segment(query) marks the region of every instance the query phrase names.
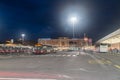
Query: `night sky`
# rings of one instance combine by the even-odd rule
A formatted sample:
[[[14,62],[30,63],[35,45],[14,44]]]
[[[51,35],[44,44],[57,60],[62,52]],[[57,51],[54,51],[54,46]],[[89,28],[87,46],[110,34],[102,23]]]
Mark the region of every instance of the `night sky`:
[[[78,17],[78,21],[75,25],[75,37],[78,38],[82,38],[84,33],[85,33],[95,41],[96,41],[101,38],[119,28],[120,28],[120,0],[0,0],[0,41],[7,40],[11,39],[11,38],[15,39],[19,39],[20,38],[20,34],[25,33],[26,35],[26,40],[36,40],[36,42],[38,38],[55,38],[59,37],[64,36],[72,38],[72,26],[70,21],[69,23],[69,17],[72,16],[76,16]]]

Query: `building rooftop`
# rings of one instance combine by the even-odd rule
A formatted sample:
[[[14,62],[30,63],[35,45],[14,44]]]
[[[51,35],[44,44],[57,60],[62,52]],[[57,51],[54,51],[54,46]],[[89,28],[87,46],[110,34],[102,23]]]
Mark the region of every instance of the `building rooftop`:
[[[120,27],[119,29],[113,32],[108,35],[97,41],[97,43],[115,43],[120,42]]]

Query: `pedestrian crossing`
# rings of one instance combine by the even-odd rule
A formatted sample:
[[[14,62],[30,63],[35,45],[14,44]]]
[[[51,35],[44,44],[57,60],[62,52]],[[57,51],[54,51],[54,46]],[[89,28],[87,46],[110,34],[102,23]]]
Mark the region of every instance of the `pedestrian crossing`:
[[[39,55],[28,55],[31,57],[75,57],[81,55],[78,53],[53,53],[55,54],[51,54]],[[20,57],[24,57],[26,56],[22,56]],[[27,55],[27,57],[28,57],[28,56]]]
[[[53,54],[51,55],[39,55],[41,56],[45,56],[58,57],[73,57],[78,56],[80,55],[74,54],[71,55],[69,54],[57,55]]]
[[[26,55],[28,56],[21,55],[21,57],[73,57],[80,56],[80,55],[84,56],[88,55],[88,54],[84,52],[80,52],[76,51],[78,52],[63,52],[51,53],[47,54],[35,55]]]

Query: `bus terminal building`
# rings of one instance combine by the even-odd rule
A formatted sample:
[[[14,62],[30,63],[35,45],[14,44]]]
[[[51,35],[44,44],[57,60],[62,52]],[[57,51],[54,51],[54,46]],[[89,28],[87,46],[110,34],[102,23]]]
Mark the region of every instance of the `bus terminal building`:
[[[120,28],[115,31],[106,36],[101,39],[97,41],[97,43],[104,44],[109,44],[111,46],[108,48],[112,49],[116,49],[120,50]]]

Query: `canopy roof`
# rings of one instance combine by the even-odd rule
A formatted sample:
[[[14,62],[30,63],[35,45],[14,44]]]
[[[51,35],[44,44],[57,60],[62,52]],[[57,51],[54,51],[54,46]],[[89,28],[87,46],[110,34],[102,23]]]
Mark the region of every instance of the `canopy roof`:
[[[101,39],[96,42],[98,43],[108,43],[109,44],[120,43],[120,27],[119,29],[115,31]]]

